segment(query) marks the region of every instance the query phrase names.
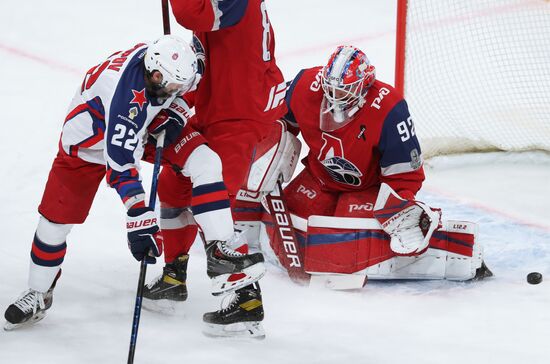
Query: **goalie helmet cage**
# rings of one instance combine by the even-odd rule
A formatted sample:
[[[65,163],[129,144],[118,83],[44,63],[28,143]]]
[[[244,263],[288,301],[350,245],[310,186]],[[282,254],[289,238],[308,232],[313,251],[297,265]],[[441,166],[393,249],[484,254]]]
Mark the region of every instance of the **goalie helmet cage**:
[[[398,0],[395,85],[408,102],[425,158],[443,154],[495,150],[513,151],[542,150],[550,151],[550,0]]]

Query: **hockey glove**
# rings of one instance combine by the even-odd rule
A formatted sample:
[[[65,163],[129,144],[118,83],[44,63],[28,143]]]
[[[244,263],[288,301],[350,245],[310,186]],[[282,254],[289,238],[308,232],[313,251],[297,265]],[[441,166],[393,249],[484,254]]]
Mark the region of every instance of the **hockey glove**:
[[[430,238],[435,230],[441,227],[441,211],[438,209],[433,209],[419,201],[410,200],[406,200],[400,197],[389,185],[382,183],[374,208],[374,216],[382,226],[383,230],[391,236],[390,247],[395,254],[404,255],[415,255],[423,253],[428,246]]]
[[[189,118],[191,117],[191,112],[186,102],[182,98],[178,97],[170,104],[169,108],[161,110],[152,121],[148,128],[149,133],[154,136],[159,134],[160,132],[165,131],[165,138],[163,147],[173,144],[180,135]]]
[[[157,218],[153,210],[148,207],[137,208],[129,209],[127,215],[127,224],[128,246],[136,260],[140,261],[145,258],[148,264],[152,264],[156,263],[156,258],[162,254],[163,240],[161,232],[157,223]]]

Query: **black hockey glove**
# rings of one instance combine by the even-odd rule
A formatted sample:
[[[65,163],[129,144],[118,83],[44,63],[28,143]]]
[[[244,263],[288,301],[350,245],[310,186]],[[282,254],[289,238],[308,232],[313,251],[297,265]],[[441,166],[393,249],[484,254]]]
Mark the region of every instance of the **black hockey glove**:
[[[127,213],[127,232],[129,249],[136,260],[140,261],[145,258],[147,263],[152,264],[156,263],[156,258],[162,254],[163,246],[163,240],[161,232],[157,223],[157,219],[156,215],[152,209],[148,207],[137,208],[129,209]]]
[[[164,143],[161,147],[165,147],[173,143],[178,137],[181,133],[186,122],[182,122],[178,117],[174,117],[170,111],[166,110],[161,110],[153,120],[148,129],[150,134],[154,137],[163,131],[165,131],[165,136]]]
[[[174,143],[178,138],[191,115],[190,109],[185,101],[182,98],[178,97],[170,104],[169,108],[161,110],[153,120],[148,128],[149,133],[154,136],[159,134],[160,132],[165,131],[164,147]]]

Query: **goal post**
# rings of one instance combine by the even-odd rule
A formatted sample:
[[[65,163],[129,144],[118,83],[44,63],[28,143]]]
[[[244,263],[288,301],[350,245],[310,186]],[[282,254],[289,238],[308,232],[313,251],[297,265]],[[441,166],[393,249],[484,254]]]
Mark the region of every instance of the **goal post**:
[[[425,158],[452,153],[499,150],[510,151],[541,150],[550,151],[550,0],[398,0],[395,85],[408,102]]]

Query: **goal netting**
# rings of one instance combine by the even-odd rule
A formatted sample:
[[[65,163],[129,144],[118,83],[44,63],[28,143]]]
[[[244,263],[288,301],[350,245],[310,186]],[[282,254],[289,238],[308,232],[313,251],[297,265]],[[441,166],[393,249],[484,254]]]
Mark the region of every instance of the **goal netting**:
[[[409,105],[425,157],[451,153],[496,150],[517,151],[541,149],[550,151],[550,0],[399,0],[396,75],[396,87],[402,90]]]

